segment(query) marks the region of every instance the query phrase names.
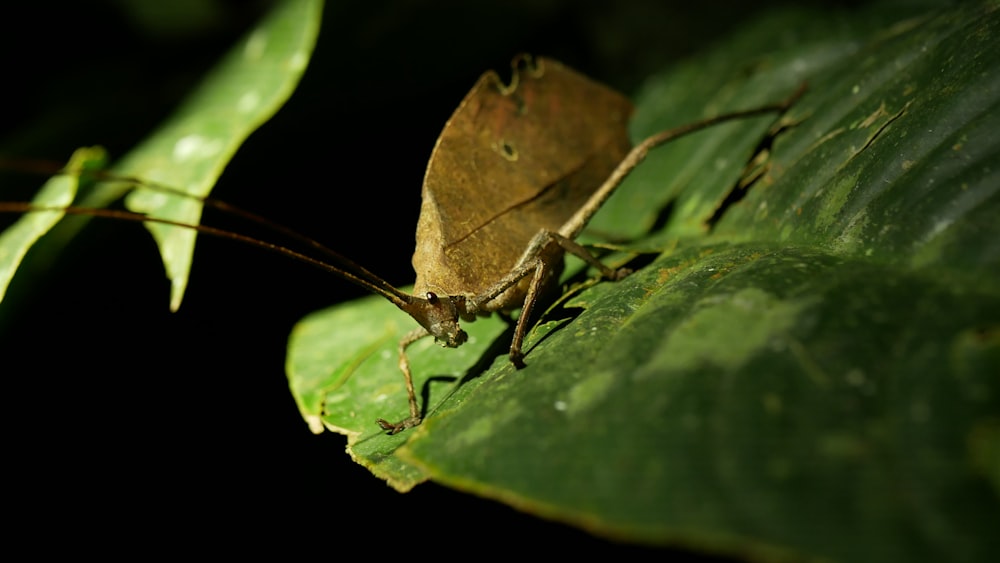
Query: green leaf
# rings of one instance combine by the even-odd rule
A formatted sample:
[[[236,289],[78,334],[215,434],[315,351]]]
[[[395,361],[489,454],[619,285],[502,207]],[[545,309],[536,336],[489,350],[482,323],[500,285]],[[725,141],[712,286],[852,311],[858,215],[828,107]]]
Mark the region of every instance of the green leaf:
[[[207,196],[228,162],[245,139],[279,109],[295,89],[309,61],[318,33],[322,3],[316,0],[279,2],[269,16],[234,47],[173,116],[114,168],[117,173],[180,189],[199,197]],[[172,287],[171,308],[175,311],[180,305],[190,270],[196,232],[153,223],[146,226],[157,240]],[[129,194],[127,206],[134,211],[191,224],[200,222],[201,205],[195,200],[150,190],[138,190]]]
[[[0,301],[2,301],[8,287],[17,269],[31,247],[63,218],[64,212],[51,210],[24,214],[20,219],[0,234]],[[78,149],[71,158],[67,168],[75,173],[64,174],[51,178],[36,195],[31,204],[41,208],[62,208],[70,205],[76,196],[81,179],[80,171],[101,169],[105,164],[106,154],[102,149]]]
[[[199,224],[203,205],[197,199],[208,195],[229,161],[249,135],[272,116],[283,105],[297,85],[309,61],[317,37],[322,8],[321,0],[290,0],[277,3],[271,13],[231,49],[176,111],[153,133],[121,159],[110,171],[111,176],[142,181],[104,182],[81,198],[77,206],[94,208],[105,207],[128,193],[126,204],[132,211],[187,224]],[[147,222],[147,227],[157,241],[171,284],[171,309],[179,308],[186,287],[197,231]],[[65,243],[85,223],[78,216],[77,221],[67,222],[50,244],[55,247]],[[141,189],[143,184],[163,186],[191,194],[194,198],[176,195],[157,189]]]
[[[403,492],[426,479],[425,474],[391,454],[406,440],[406,433],[388,437],[373,424],[377,418],[401,419],[408,408],[404,381],[398,369],[398,341],[416,325],[382,297],[372,296],[312,314],[297,324],[290,338],[287,366],[292,394],[311,429],[318,434],[325,426],[348,436],[354,458]],[[408,355],[412,369],[436,396],[447,395],[449,403],[459,402],[484,380],[475,377],[456,387],[451,383],[477,375],[484,367],[477,365],[477,359],[486,358],[491,361],[497,350],[486,356],[491,344],[509,342],[510,335],[500,318],[491,317],[467,326],[469,339],[462,347],[443,353],[427,338],[410,347]],[[436,413],[438,405],[431,405],[429,412]]]
[[[882,5],[835,22],[817,21],[816,14],[785,9],[760,19],[703,56],[653,76],[637,96],[635,139],[687,120],[782,99],[805,79],[810,91],[780,122],[784,128],[772,138],[770,117],[722,125],[653,152],[594,219],[593,232],[636,240],[631,247],[668,249],[650,264],[619,283],[596,283],[550,309],[525,342],[527,369],[515,370],[504,356],[512,334],[499,319],[468,324],[472,342],[454,351],[415,345],[410,363],[429,415],[421,426],[391,437],[380,433],[374,418],[399,419],[406,414],[405,389],[396,365],[398,338],[413,325],[392,306],[372,298],[308,316],[289,340],[288,379],[306,420],[348,434],[352,457],[402,491],[428,479],[621,540],[682,546],[764,560],[792,557],[853,561],[920,560],[983,561],[998,549],[994,524],[1000,520],[1000,465],[995,444],[1000,416],[1000,198],[996,164],[1000,155],[1000,18],[995,3],[963,5],[904,19]]]

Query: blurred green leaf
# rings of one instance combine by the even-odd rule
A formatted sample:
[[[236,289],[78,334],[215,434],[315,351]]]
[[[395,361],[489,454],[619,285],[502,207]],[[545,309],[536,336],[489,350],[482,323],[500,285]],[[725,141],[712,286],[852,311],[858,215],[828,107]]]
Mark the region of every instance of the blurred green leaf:
[[[802,557],[849,561],[923,560],[984,561],[997,547],[995,524],[1000,518],[995,438],[1000,412],[1000,327],[998,155],[1000,151],[1000,22],[995,3],[961,5],[905,19],[883,4],[831,23],[815,12],[784,10],[759,19],[704,56],[654,75],[636,97],[635,138],[700,117],[782,99],[805,79],[810,91],[782,120],[780,133],[769,135],[770,117],[725,124],[654,151],[594,220],[592,232],[668,251],[622,282],[595,284],[551,309],[527,339],[527,369],[515,371],[504,356],[511,334],[499,319],[470,323],[471,343],[456,350],[439,350],[430,343],[414,346],[410,361],[429,416],[421,426],[394,436],[382,435],[373,420],[405,415],[405,389],[396,365],[396,341],[413,325],[393,307],[374,298],[310,315],[290,339],[288,367],[291,388],[307,421],[348,434],[353,458],[402,491],[428,479],[621,540],[682,546],[761,560]]]
[[[7,289],[17,269],[31,247],[65,216],[63,212],[51,210],[24,214],[20,219],[0,234],[0,301],[3,301]],[[78,149],[71,158],[67,169],[74,172],[52,177],[42,188],[32,201],[33,205],[42,208],[62,208],[70,205],[76,196],[82,177],[80,173],[85,170],[102,168],[106,162],[106,153],[99,148]]]
[[[202,198],[208,195],[229,161],[249,135],[272,116],[292,94],[308,63],[317,37],[322,11],[322,0],[290,0],[277,3],[271,13],[233,47],[166,122],[113,166],[109,176],[142,181],[103,182],[80,198],[75,205],[93,208],[105,207],[128,194],[127,205],[132,211],[187,224],[199,224],[203,205],[197,199],[175,195],[158,189],[140,190],[144,184],[164,186]],[[171,308],[175,310],[179,307],[187,283],[197,231],[147,222],[147,227],[157,240],[168,276],[172,283]],[[62,222],[52,235],[40,243],[50,253],[65,244],[86,222],[87,217],[73,217]]]
[[[208,195],[226,165],[246,138],[277,111],[291,95],[305,70],[315,44],[321,18],[322,2],[315,0],[297,0],[277,3],[269,16],[233,48],[178,111],[151,136],[114,167],[116,173],[176,188],[200,197]],[[146,226],[157,240],[172,287],[171,309],[176,310],[180,305],[190,270],[196,232],[150,223]],[[202,207],[197,201],[150,190],[137,190],[129,193],[127,204],[131,210],[186,223],[199,223]]]

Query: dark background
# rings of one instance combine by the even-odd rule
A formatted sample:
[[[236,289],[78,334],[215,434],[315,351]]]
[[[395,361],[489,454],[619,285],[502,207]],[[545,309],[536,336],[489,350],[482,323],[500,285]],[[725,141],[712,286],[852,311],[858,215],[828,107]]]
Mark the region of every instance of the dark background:
[[[570,527],[543,521],[498,504],[428,483],[402,496],[349,460],[343,436],[311,434],[297,412],[283,372],[285,339],[294,323],[310,311],[362,294],[352,286],[296,263],[224,240],[200,237],[188,293],[178,314],[168,313],[168,287],[153,244],[140,226],[97,220],[31,294],[7,305],[1,341],[7,510],[32,529],[99,529],[79,546],[107,548],[114,534],[146,535],[168,548],[194,536],[259,541],[290,528],[309,543],[354,544],[383,560],[399,547],[429,554],[469,539],[487,554],[539,539],[564,550],[669,556],[682,560],[696,556],[617,545]],[[441,126],[482,71],[507,68],[512,55],[523,51],[551,56],[630,93],[648,71],[713,43],[765,5],[740,2],[673,3],[649,1],[532,1],[480,2],[418,0],[352,5],[329,2],[314,59],[291,102],[243,145],[214,194],[321,240],[399,286],[413,281],[409,263],[424,166]],[[76,147],[100,143],[121,156],[165,117],[200,76],[263,12],[266,2],[191,2],[209,10],[165,13],[144,22],[138,10],[171,2],[34,2],[26,7],[3,47],[6,102],[0,134],[0,154],[65,160]],[[206,223],[267,237],[258,230],[209,213]],[[2,199],[23,198],[15,177],[0,187]],[[374,545],[360,537],[382,537]]]

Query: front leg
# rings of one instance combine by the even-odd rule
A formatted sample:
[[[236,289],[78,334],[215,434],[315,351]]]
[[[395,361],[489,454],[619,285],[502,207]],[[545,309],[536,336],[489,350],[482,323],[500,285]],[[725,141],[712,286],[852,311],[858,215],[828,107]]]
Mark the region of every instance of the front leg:
[[[404,376],[409,404],[410,417],[396,423],[390,423],[386,420],[381,418],[377,419],[377,424],[391,435],[420,424],[422,419],[416,396],[411,372],[406,354],[406,348],[418,340],[430,335],[428,331],[421,327],[406,334],[399,344],[399,358],[398,365]]]

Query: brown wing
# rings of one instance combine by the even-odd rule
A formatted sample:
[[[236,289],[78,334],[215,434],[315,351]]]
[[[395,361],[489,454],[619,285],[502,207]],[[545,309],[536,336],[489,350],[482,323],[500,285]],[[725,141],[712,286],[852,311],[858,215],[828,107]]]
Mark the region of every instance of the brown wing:
[[[542,228],[557,230],[606,178],[631,147],[627,133],[627,122],[633,108],[626,97],[550,59],[537,59],[535,67],[516,69],[511,86],[505,88],[493,71],[482,76],[446,124],[431,155],[424,182],[413,264],[417,275],[415,293],[433,291],[443,295],[477,294],[511,270],[533,236]]]

